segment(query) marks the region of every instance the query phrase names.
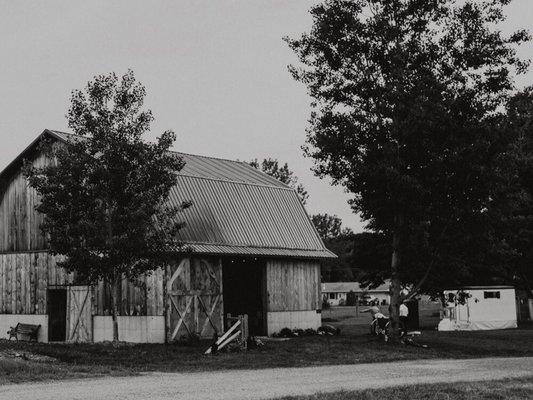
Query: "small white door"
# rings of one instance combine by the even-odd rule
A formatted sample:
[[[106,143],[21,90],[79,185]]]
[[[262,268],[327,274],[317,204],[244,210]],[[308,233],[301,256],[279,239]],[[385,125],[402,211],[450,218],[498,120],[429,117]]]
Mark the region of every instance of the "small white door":
[[[67,342],[92,342],[92,300],[90,286],[68,286],[67,303]]]

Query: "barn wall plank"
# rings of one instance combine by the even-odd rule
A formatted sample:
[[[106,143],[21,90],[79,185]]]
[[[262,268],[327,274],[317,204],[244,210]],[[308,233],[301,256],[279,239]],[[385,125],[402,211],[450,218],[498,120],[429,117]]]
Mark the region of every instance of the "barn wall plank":
[[[68,274],[63,269],[58,267],[57,263],[61,258],[52,256],[44,252],[25,252],[23,253],[0,253],[0,313],[7,314],[46,314],[46,293],[49,285],[72,283],[72,274]]]
[[[29,259],[29,285],[28,289],[29,293],[29,296],[27,296],[28,306],[28,314],[36,314],[37,293],[37,289],[38,283],[37,279],[36,262],[36,254],[31,252]]]
[[[48,284],[48,270],[47,263],[49,259],[47,253],[36,253],[36,261],[37,287],[36,310],[36,314],[46,314],[46,305],[47,303],[46,292]]]
[[[33,250],[46,250],[46,239],[39,227],[43,220],[43,216],[35,210],[35,206],[39,204],[39,197],[35,190],[29,186],[26,178],[23,174],[20,168],[9,180],[0,187],[0,252],[17,252]],[[50,162],[45,155],[40,154],[33,161],[33,165],[37,167],[48,165]]]
[[[278,311],[296,311],[315,310],[319,308],[320,301],[319,286],[320,286],[319,263],[314,261],[290,260],[282,260],[276,259],[267,261],[266,270],[267,302],[267,311],[271,312]]]
[[[5,280],[5,261],[4,257],[0,257],[0,313],[5,313],[5,298],[6,290],[5,285],[6,287]]]

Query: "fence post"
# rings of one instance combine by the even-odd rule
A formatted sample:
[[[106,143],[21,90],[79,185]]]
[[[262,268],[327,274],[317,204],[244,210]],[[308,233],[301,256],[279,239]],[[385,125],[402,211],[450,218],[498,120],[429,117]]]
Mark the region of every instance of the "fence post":
[[[245,314],[241,316],[242,320],[241,321],[241,325],[242,343],[243,347],[246,351],[247,347],[247,344],[249,332],[248,331],[248,316],[249,315]]]

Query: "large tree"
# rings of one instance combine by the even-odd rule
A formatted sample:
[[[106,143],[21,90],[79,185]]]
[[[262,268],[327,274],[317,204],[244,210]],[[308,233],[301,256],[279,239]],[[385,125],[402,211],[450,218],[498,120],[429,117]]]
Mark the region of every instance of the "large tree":
[[[530,86],[513,97],[508,106],[508,127],[517,136],[513,148],[513,153],[516,167],[511,175],[512,179],[511,184],[511,213],[506,221],[510,222],[511,230],[507,230],[506,242],[514,249],[514,256],[511,270],[516,284],[526,290],[529,298],[533,298],[533,86]]]
[[[497,267],[496,272],[500,278],[525,290],[529,297],[533,299],[533,87],[528,87],[511,98],[508,104],[506,118],[502,126],[514,140],[507,148],[504,154],[499,161],[499,171],[502,182],[500,189],[494,197],[493,204],[489,211],[492,218],[491,231],[494,244],[489,254],[491,260]]]
[[[492,161],[497,155],[502,138],[498,130],[493,129],[499,111],[513,88],[512,69],[523,72],[527,66],[517,58],[514,46],[528,39],[527,32],[519,31],[506,38],[496,26],[505,19],[502,8],[508,1],[398,0],[328,0],[311,9],[313,24],[311,31],[295,39],[285,39],[298,56],[301,65],[290,67],[294,78],[306,84],[314,101],[305,153],[316,161],[315,172],[320,176],[329,176],[353,195],[350,206],[368,222],[369,228],[390,238],[391,318],[395,338],[398,332],[398,312],[402,284],[411,284],[418,290],[433,275],[436,261],[459,244],[449,240],[482,221],[491,198]],[[402,263],[402,258],[414,247],[419,247],[424,263]]]
[[[177,220],[177,213],[191,203],[171,207],[168,201],[170,189],[176,184],[176,174],[184,165],[183,160],[168,151],[175,140],[174,132],[166,131],[153,143],[144,142],[143,136],[149,129],[153,118],[150,110],[143,110],[145,88],[136,80],[131,70],[119,79],[114,73],[96,76],[83,90],[73,91],[67,117],[69,126],[75,134],[69,144],[59,146],[48,143],[44,147],[57,162],[43,168],[28,168],[29,181],[42,198],[37,210],[45,215],[41,229],[49,236],[49,250],[52,254],[66,256],[59,265],[75,273],[78,281],[88,284],[104,281],[110,284],[111,288],[114,341],[118,341],[118,300],[123,277],[134,283],[141,274],[148,273],[167,263],[165,250],[180,245],[174,239],[176,231],[183,225]]]
[[[256,158],[248,163],[255,168],[260,170],[265,173],[284,183],[292,188],[296,191],[302,202],[305,205],[309,196],[304,186],[298,182],[298,178],[286,163],[281,166],[277,159],[266,158],[260,163]]]

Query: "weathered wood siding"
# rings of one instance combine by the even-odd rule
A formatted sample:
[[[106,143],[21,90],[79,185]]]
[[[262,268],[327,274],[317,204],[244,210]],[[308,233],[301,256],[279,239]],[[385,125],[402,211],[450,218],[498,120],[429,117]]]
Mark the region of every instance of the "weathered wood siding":
[[[0,253],[0,314],[47,314],[47,288],[52,287],[75,284],[75,276],[57,266],[58,257],[52,256],[46,252],[29,252],[25,253]],[[164,315],[164,298],[163,289],[164,271],[160,269],[147,276],[141,277],[136,285],[124,280],[122,284],[120,303],[120,315],[146,315],[151,316]],[[98,315],[110,315],[111,305],[110,290],[109,286],[102,283],[92,289],[91,293],[92,313]]]
[[[320,297],[320,266],[319,262],[308,260],[268,260],[266,266],[266,285],[267,295],[266,304],[268,312],[287,311],[295,311],[316,310],[321,308]]]
[[[47,296],[46,292],[49,285],[64,285],[73,283],[73,275],[67,273],[61,268],[57,267],[56,258],[45,252],[34,252],[32,253],[18,253],[0,254],[0,314],[46,314],[46,302]]]
[[[119,315],[128,316],[140,315],[143,316],[159,316],[164,315],[164,296],[163,289],[165,273],[161,268],[149,274],[141,276],[134,284],[125,279],[122,281],[119,301],[120,307]],[[111,309],[112,305],[111,298],[111,287],[101,282],[95,288],[94,311],[95,315],[111,315]]]
[[[34,210],[39,203],[39,197],[36,191],[29,186],[27,180],[20,169],[11,177],[9,181],[1,185],[0,190],[0,252],[18,252],[32,250],[42,250],[46,249],[46,239],[39,227],[43,220],[43,215]],[[37,156],[33,162],[34,167],[42,167],[50,163],[50,160],[43,154]]]

